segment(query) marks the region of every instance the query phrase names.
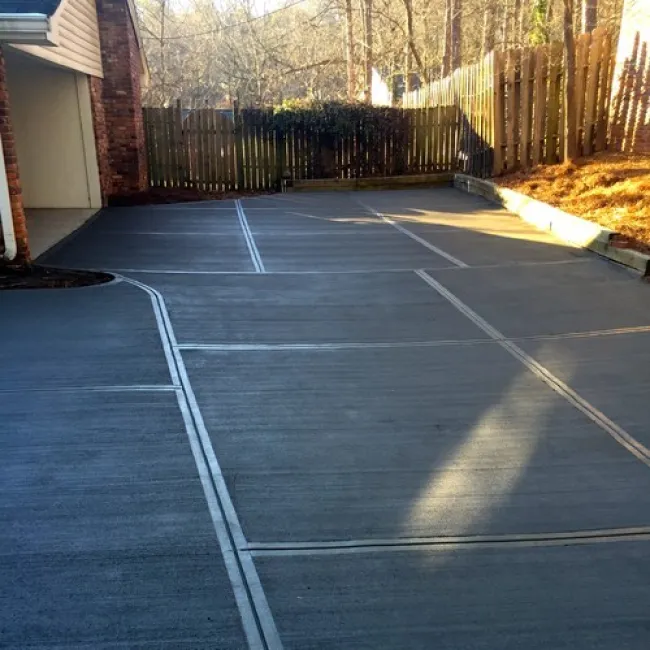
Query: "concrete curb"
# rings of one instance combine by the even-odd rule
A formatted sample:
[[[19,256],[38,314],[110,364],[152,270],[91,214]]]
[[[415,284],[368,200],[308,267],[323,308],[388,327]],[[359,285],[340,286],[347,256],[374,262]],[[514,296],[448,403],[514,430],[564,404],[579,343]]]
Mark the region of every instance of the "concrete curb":
[[[453,183],[455,187],[469,193],[479,195],[502,206],[527,222],[542,230],[549,231],[562,240],[594,252],[611,260],[637,270],[644,276],[650,276],[650,255],[629,249],[616,247],[611,241],[617,232],[565,212],[559,209],[510,189],[500,187],[493,182],[461,174],[455,174]]]
[[[387,177],[379,177],[343,179],[338,178],[328,179],[314,179],[294,181],[293,186],[287,190],[296,192],[305,191],[317,191],[321,190],[334,191],[338,190],[347,191],[370,189],[394,189],[418,187],[427,187],[437,185],[448,185],[453,182],[454,175],[450,172],[442,172],[440,173],[410,175]]]

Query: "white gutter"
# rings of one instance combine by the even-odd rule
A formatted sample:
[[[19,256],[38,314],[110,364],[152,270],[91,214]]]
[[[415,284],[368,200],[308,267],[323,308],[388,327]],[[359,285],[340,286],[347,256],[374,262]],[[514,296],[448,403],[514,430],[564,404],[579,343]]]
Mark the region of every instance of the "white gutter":
[[[54,45],[51,32],[50,20],[48,16],[44,14],[20,14],[2,13],[0,16],[0,41],[18,44],[47,45]]]
[[[0,221],[2,228],[2,237],[4,241],[4,252],[1,259],[8,261],[15,259],[17,252],[17,246],[10,200],[2,143],[0,137]]]

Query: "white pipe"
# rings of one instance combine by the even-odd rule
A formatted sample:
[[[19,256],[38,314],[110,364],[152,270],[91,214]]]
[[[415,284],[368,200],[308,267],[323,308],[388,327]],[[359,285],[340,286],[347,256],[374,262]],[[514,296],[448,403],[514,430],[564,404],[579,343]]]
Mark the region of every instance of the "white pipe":
[[[2,258],[8,261],[14,260],[17,254],[17,245],[14,226],[5,165],[2,141],[0,136],[0,222],[2,226],[2,234],[5,249]]]

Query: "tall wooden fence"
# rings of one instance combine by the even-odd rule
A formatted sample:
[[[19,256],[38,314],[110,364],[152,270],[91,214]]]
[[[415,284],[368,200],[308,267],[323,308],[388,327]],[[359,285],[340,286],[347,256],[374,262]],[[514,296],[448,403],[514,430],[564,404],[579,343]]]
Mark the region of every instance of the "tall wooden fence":
[[[444,105],[409,109],[379,109],[382,119],[370,123],[361,118],[352,124],[346,136],[332,133],[308,120],[293,122],[290,128],[280,127],[271,109],[246,109],[228,114],[215,109],[204,108],[185,110],[177,105],[170,108],[143,108],[150,185],[156,187],[190,187],[213,191],[274,189],[279,186],[283,176],[293,179],[336,178],[358,178],[448,171],[456,168],[459,113],[457,107]]]
[[[491,53],[480,63],[458,69],[450,76],[408,94],[404,99],[404,105],[410,107],[435,105],[441,102],[458,106],[460,112],[458,142],[459,167],[470,173],[483,176],[498,175],[504,172],[541,163],[557,163],[563,160],[564,141],[563,86],[566,66],[561,42],[530,48],[524,48]],[[576,75],[572,81],[576,92],[576,133],[579,154],[587,155],[607,147],[609,103],[613,70],[612,37],[603,27],[591,33],[579,35],[576,44]]]

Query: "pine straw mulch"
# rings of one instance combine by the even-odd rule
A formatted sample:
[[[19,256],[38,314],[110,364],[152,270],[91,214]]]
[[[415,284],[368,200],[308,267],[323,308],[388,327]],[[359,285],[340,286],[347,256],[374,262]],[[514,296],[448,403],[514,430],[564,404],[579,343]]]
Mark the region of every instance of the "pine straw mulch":
[[[604,152],[588,158],[580,159],[573,163],[537,167],[526,172],[516,172],[498,179],[498,184],[523,193],[536,199],[548,203],[574,215],[596,222],[619,233],[615,240],[616,245],[650,253],[650,156],[610,153]]]

